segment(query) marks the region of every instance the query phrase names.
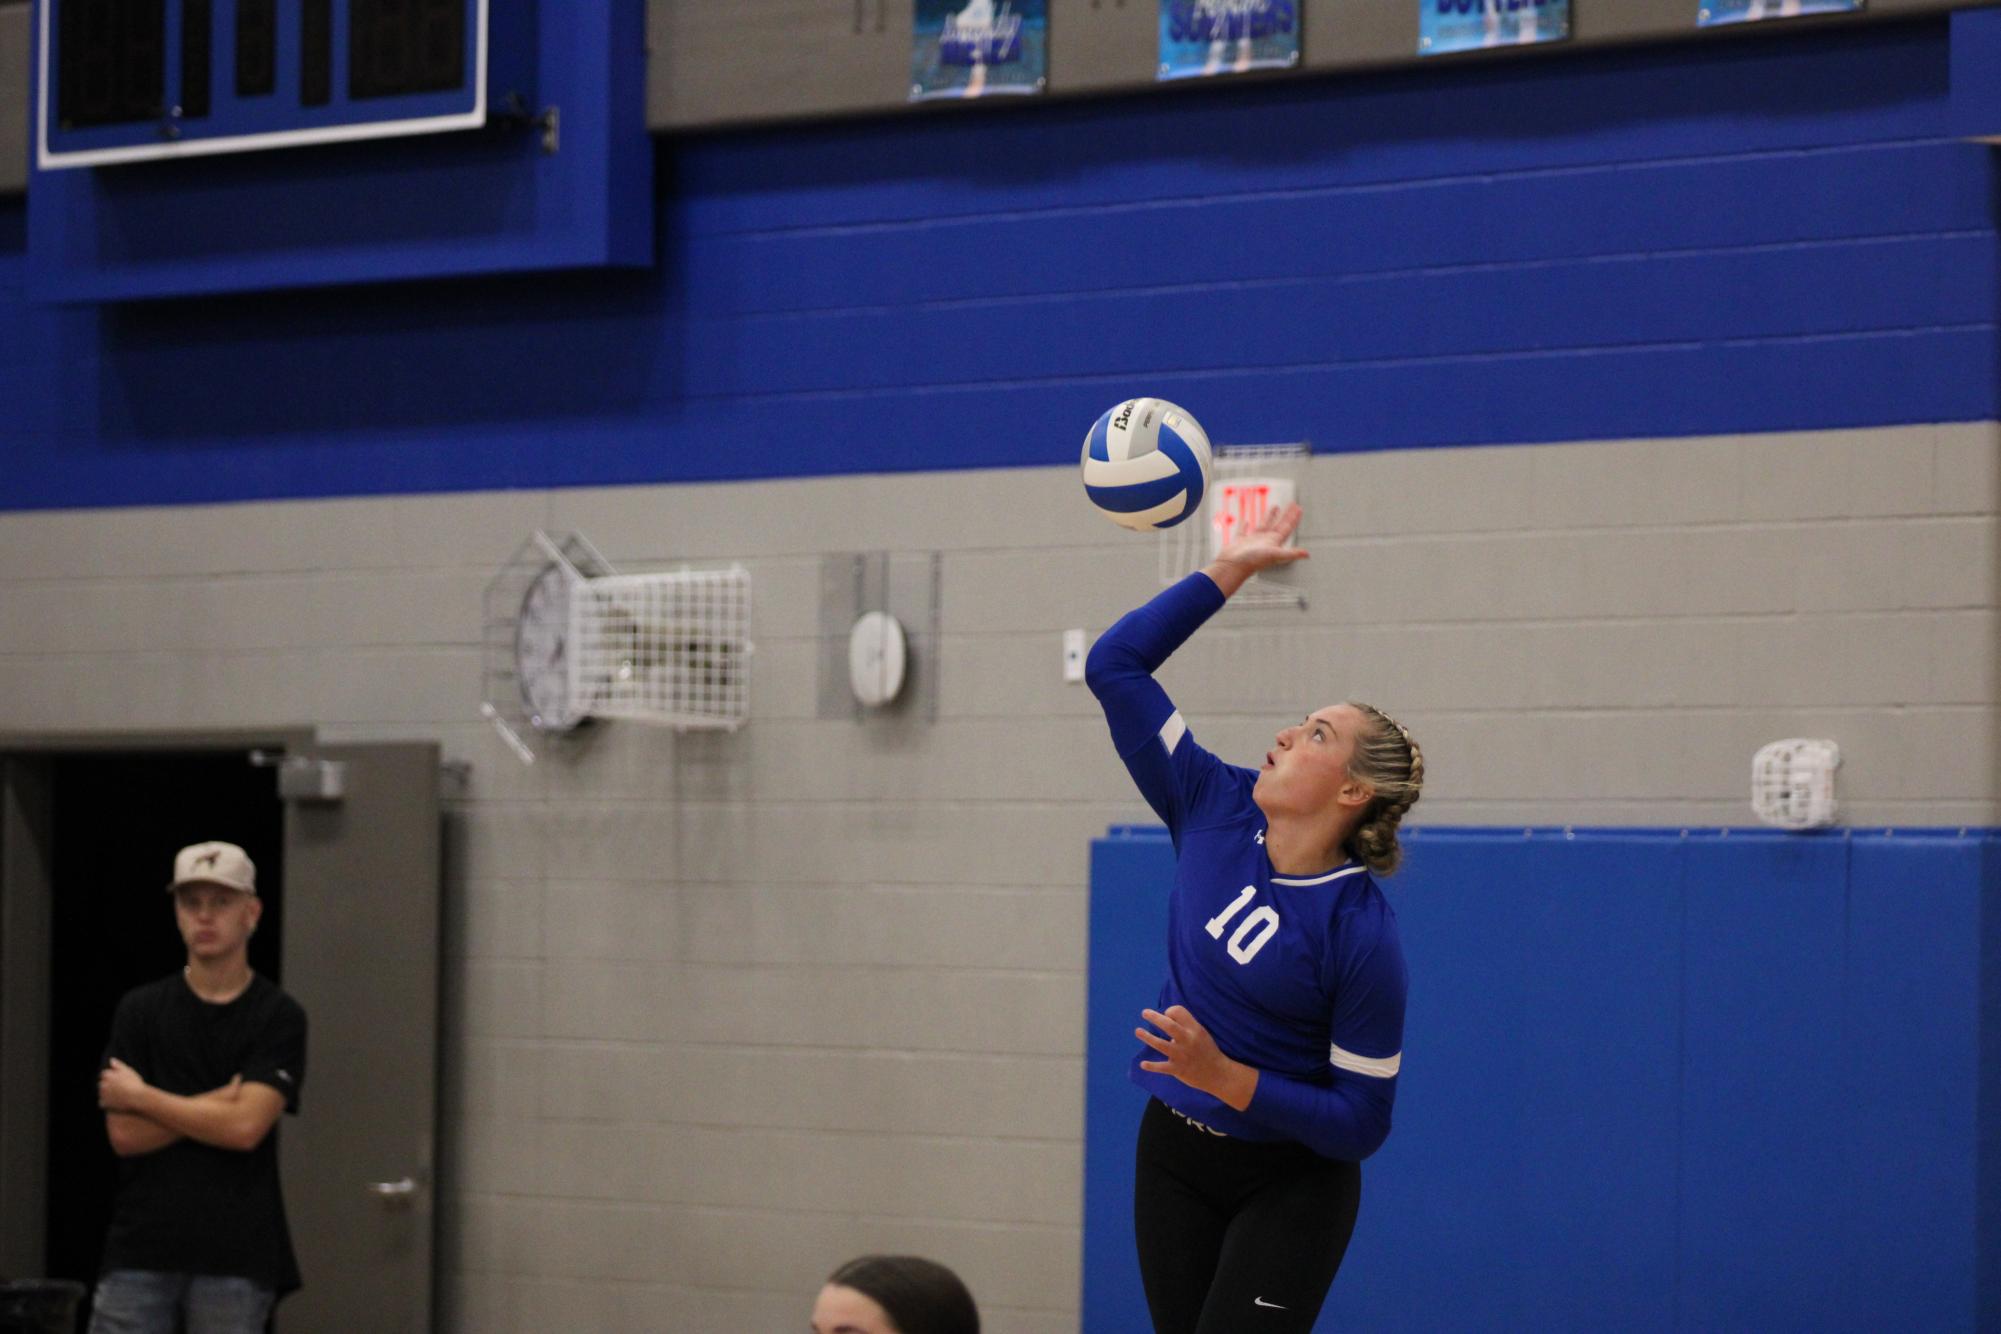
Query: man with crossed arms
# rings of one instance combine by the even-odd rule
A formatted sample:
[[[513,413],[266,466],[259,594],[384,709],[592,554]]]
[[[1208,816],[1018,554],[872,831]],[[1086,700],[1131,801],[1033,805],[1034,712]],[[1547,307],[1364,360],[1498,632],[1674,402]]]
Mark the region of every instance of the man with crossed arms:
[[[296,1112],[304,1074],[306,1017],[302,1006],[249,966],[246,949],[262,912],[251,858],[234,843],[208,842],[181,849],[169,888],[188,959],[182,970],[125,994],[117,1007],[98,1090],[111,1146],[119,1156],[119,1179],[93,1311],[92,1334],[261,1334],[275,1301],[301,1285],[279,1188],[276,1123],[282,1112]]]

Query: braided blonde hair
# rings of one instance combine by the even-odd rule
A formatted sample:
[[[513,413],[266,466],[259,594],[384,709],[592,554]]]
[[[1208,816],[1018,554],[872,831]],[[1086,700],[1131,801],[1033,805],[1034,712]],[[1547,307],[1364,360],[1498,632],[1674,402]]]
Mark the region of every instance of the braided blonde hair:
[[[1375,792],[1345,844],[1348,855],[1363,862],[1373,873],[1387,875],[1396,869],[1403,853],[1398,841],[1398,827],[1404,816],[1419,799],[1424,777],[1424,759],[1420,748],[1407,729],[1372,705],[1348,701],[1366,719],[1367,727],[1357,735],[1349,766],[1350,776],[1370,785]]]

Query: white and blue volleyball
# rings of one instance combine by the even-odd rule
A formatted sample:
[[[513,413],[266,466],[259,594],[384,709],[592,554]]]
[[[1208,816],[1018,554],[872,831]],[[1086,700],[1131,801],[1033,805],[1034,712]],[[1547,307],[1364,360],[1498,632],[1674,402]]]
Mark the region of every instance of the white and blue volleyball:
[[[1118,525],[1141,531],[1173,527],[1198,511],[1210,480],[1211,446],[1204,429],[1182,407],[1158,398],[1136,398],[1120,403],[1100,416],[1086,437],[1082,457],[1083,478],[1090,503]]]

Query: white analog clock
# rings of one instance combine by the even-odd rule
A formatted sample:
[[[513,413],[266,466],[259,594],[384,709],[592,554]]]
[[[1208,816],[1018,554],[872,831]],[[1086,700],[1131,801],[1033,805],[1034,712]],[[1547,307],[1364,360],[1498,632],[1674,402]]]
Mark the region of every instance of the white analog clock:
[[[553,561],[530,584],[522,599],[516,621],[514,651],[516,675],[529,722],[540,731],[565,732],[574,728],[588,716],[574,695],[570,637],[570,606],[573,575]]]
[[[682,728],[737,728],[748,715],[750,574],[740,565],[620,574],[579,534],[536,531],[498,568],[482,596],[481,713],[522,762],[534,764],[537,750],[557,747],[608,719],[627,719]]]
[[[903,686],[907,663],[906,638],[900,622],[887,611],[868,611],[856,620],[851,630],[849,644],[850,686],[857,701],[866,707],[879,707],[894,700]]]

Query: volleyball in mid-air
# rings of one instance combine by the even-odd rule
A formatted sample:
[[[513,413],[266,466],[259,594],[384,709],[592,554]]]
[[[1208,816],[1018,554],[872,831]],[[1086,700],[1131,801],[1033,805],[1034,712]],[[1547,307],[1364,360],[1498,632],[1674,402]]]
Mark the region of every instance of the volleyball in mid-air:
[[[1210,479],[1211,445],[1202,427],[1182,407],[1158,398],[1134,398],[1112,407],[1097,420],[1086,437],[1082,455],[1083,480],[1092,505],[1117,524],[1140,531],[1173,527],[1198,511]]]

